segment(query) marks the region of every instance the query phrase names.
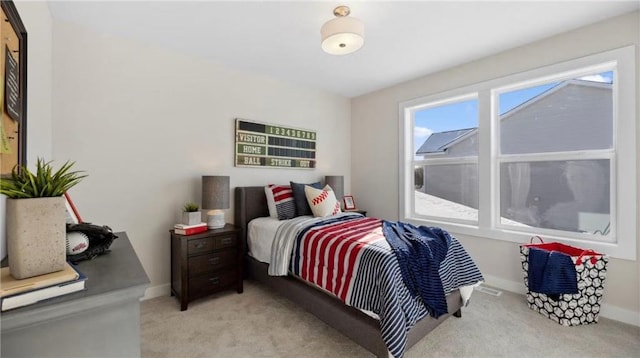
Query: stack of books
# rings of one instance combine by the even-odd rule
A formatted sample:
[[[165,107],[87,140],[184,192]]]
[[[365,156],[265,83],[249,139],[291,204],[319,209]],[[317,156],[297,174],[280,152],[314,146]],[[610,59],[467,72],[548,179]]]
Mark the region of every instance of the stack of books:
[[[191,235],[204,232],[207,231],[207,223],[202,222],[202,223],[192,225],[176,224],[174,226],[174,231],[176,234],[185,235]]]
[[[63,270],[47,274],[19,280],[13,278],[9,272],[9,267],[4,267],[0,269],[0,299],[1,311],[4,311],[33,304],[48,299],[79,291],[84,290],[87,277],[83,274],[72,264],[66,263]]]

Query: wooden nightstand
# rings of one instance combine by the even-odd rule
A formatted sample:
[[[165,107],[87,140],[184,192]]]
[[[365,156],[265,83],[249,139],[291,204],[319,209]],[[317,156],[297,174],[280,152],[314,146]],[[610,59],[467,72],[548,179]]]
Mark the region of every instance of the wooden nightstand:
[[[209,230],[203,233],[186,236],[175,234],[174,230],[170,230],[171,236],[171,293],[179,299],[182,312],[186,310],[189,302],[223,290],[235,288],[238,293],[243,293],[243,245],[239,236],[240,228],[227,223],[224,228]]]
[[[352,210],[344,210],[344,212],[354,212],[359,213],[365,216],[367,215],[367,211],[358,209],[354,209]]]

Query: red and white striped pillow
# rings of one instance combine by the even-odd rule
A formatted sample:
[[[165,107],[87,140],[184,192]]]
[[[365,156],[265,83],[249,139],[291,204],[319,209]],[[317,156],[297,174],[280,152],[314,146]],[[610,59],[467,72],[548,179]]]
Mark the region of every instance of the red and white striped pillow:
[[[269,210],[270,216],[282,220],[295,218],[295,204],[293,198],[293,193],[290,186],[270,184],[265,187],[265,193]]]
[[[314,216],[319,217],[334,215],[341,212],[339,200],[338,202],[333,191],[329,185],[325,185],[324,189],[317,189],[310,186],[305,186],[305,194]]]

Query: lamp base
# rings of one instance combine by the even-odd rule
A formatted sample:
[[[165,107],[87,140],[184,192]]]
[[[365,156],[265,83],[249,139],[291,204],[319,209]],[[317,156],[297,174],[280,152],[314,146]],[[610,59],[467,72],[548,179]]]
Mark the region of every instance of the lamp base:
[[[207,213],[207,225],[208,229],[214,229],[223,228],[225,225],[224,212],[220,210],[212,210],[208,212]]]

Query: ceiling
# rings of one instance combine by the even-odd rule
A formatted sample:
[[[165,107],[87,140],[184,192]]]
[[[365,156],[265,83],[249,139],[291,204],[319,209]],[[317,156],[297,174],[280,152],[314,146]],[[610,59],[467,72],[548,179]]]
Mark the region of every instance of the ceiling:
[[[640,1],[520,1],[500,2],[478,1],[260,1],[63,1],[49,0],[49,6],[54,21],[69,21],[111,34],[130,38],[251,72],[328,91],[348,97],[355,97],[411,79],[477,59],[631,11],[640,9]],[[365,45],[358,52],[343,56],[327,55],[320,48],[320,28],[324,22],[334,17],[332,11],[338,5],[350,6],[352,16],[363,20],[365,28]]]

